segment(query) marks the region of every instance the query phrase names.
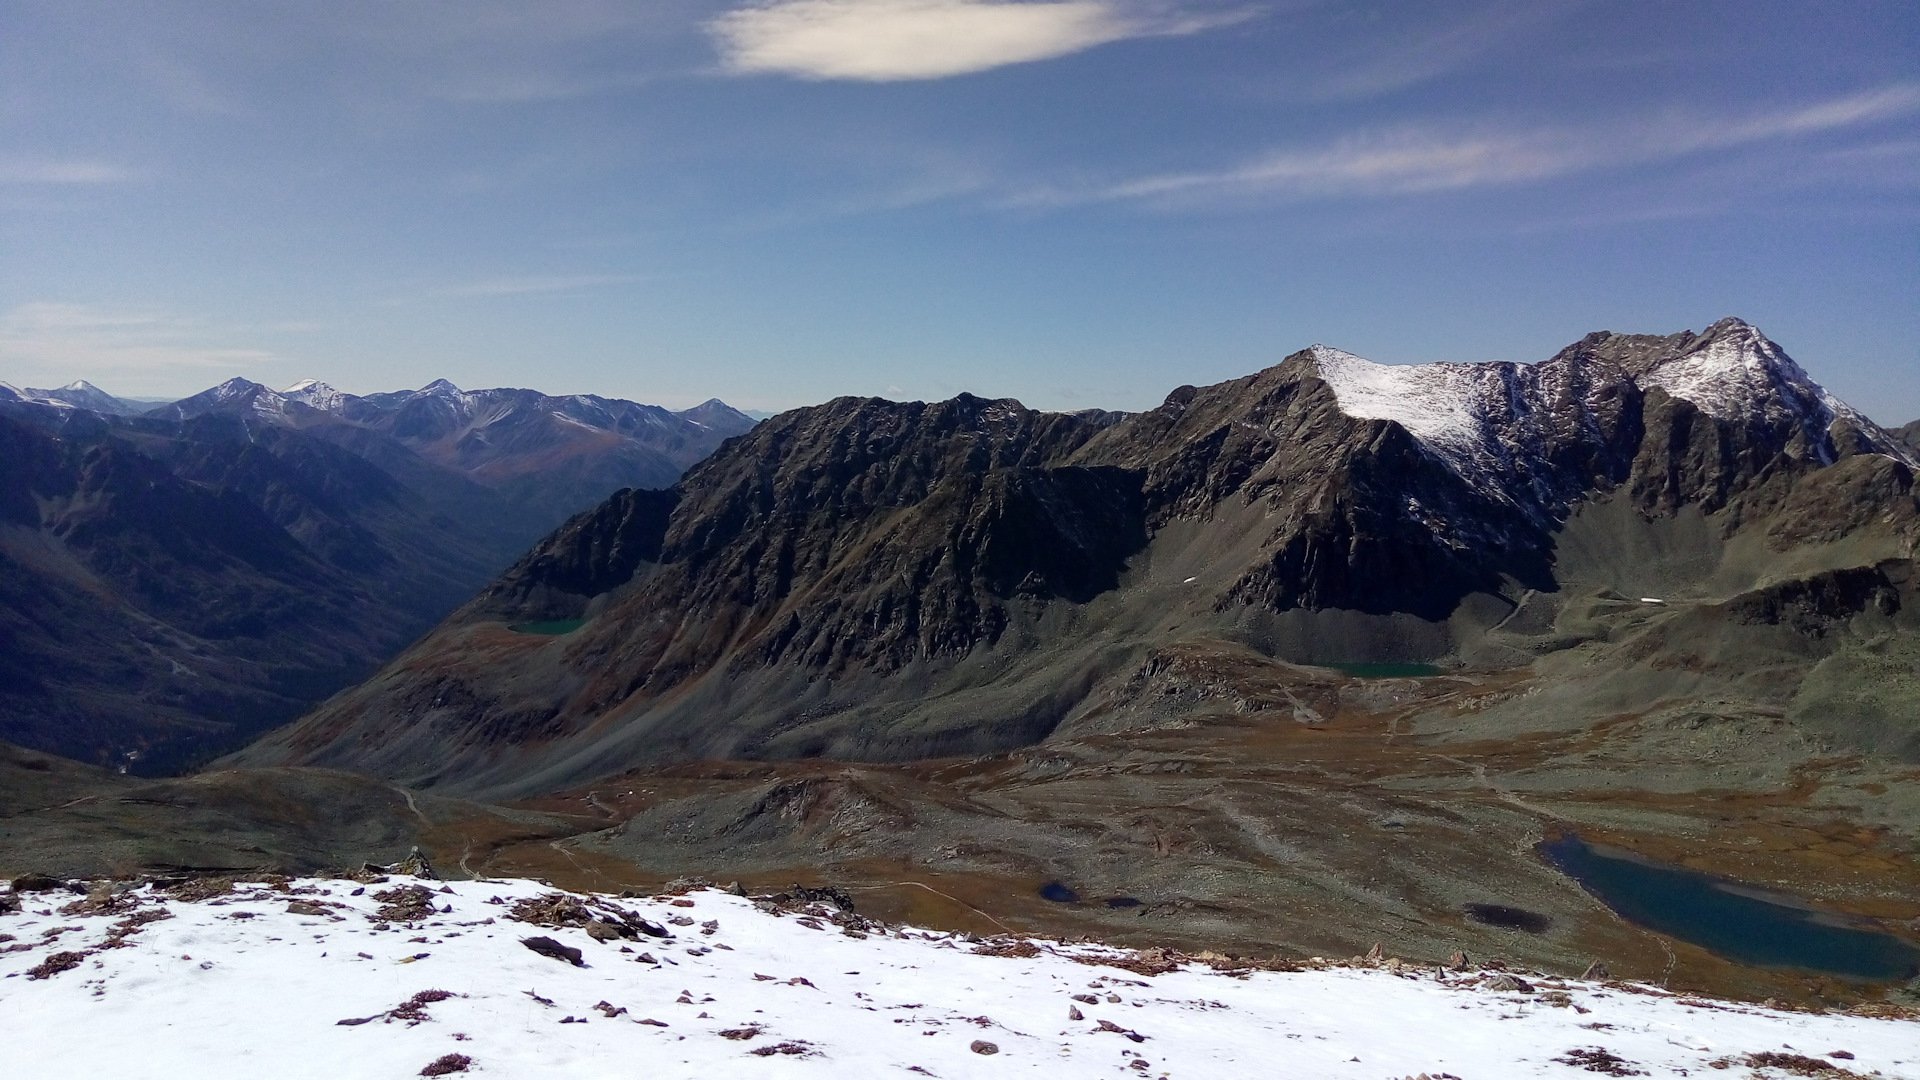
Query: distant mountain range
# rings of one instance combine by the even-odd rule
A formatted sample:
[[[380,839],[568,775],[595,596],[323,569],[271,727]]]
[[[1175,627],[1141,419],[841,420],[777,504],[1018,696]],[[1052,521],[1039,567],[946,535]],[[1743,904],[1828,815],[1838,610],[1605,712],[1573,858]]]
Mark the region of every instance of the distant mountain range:
[[[59,407],[63,406],[80,408],[110,415],[138,415],[163,403],[155,400],[122,398],[110,394],[84,380],[78,380],[57,389],[18,388],[0,381],[0,402],[34,402]]]
[[[441,380],[419,390],[355,397],[309,380],[280,392],[235,378],[194,397],[158,406],[114,397],[83,381],[52,391],[0,386],[0,738],[90,761],[161,771],[207,757],[298,713],[368,672],[462,601],[556,523],[624,487],[660,487],[755,421],[717,401],[679,412],[627,401],[506,389],[467,392]]]
[[[550,789],[644,765],[715,758],[825,758],[896,761],[1002,752],[1054,736],[1163,722],[1155,686],[1198,652],[1215,696],[1255,701],[1247,683],[1286,685],[1290,664],[1413,663],[1498,669],[1590,647],[1592,672],[1654,662],[1757,682],[1727,691],[1802,717],[1841,746],[1920,759],[1920,736],[1897,701],[1835,710],[1795,701],[1782,664],[1805,666],[1911,619],[1920,524],[1913,446],[1836,400],[1755,327],[1730,318],[1695,334],[1591,334],[1544,362],[1383,366],[1319,345],[1231,383],[1177,389],[1143,414],[1052,414],[970,395],[935,404],[847,398],[778,415],[700,463],[668,492],[622,493],[550,535],[475,600],[374,678],[245,751],[242,761],[325,763],[490,795]],[[513,634],[502,623],[583,620],[564,637]],[[1760,625],[1783,627],[1797,659],[1780,659]],[[1688,653],[1725,638],[1728,668]],[[1671,619],[1627,618],[1646,597]],[[1606,713],[1608,697],[1565,708]]]

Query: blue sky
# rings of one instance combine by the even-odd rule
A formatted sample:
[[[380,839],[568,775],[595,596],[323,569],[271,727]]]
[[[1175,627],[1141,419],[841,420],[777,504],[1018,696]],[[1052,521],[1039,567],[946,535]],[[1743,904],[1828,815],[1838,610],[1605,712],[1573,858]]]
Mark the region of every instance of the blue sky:
[[[520,385],[687,405],[716,395],[747,408],[782,408],[851,393],[936,399],[964,389],[1048,408],[1147,408],[1174,386],[1237,377],[1318,341],[1387,362],[1542,358],[1593,329],[1673,332],[1735,313],[1757,323],[1839,395],[1888,423],[1920,418],[1920,4],[1888,3],[1355,3],[1211,0],[715,0],[385,0],[174,2],[0,0],[0,380],[46,386],[85,376],[120,394],[184,395],[237,373],[279,386],[312,375],[357,392],[425,384]]]

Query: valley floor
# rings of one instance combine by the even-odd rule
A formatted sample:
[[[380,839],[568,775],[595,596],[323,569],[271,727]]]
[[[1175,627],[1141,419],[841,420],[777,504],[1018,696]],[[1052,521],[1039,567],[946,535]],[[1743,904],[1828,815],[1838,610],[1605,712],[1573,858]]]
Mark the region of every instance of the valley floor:
[[[1920,1077],[1920,1020],[1796,1012],[1670,994],[1645,985],[1375,961],[1247,966],[1229,960],[1024,938],[982,939],[872,923],[811,895],[767,903],[709,889],[633,900],[568,892],[528,880],[427,881],[401,877],[369,881],[305,879],[125,891],[2,893],[0,923],[0,1023],[10,1068],[35,1077],[399,1077],[464,1073],[511,1078],[901,1076],[1197,1077],[1462,1078],[1617,1076]]]

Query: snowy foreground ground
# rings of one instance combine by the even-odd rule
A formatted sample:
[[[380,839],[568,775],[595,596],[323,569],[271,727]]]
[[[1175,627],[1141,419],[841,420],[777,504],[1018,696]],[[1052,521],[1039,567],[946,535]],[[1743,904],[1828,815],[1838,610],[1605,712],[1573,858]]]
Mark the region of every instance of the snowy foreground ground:
[[[301,880],[188,899],[154,890],[21,893],[22,908],[1,918],[0,1065],[9,1077],[360,1079],[454,1074],[499,1077],[1112,1077],[1495,1078],[1612,1076],[1920,1076],[1920,1021],[1803,1014],[1671,996],[1648,988],[1553,979],[1496,972],[1444,972],[1390,962],[1292,971],[1230,970],[1166,955],[1014,939],[986,942],[865,924],[825,903],[792,902],[778,910],[718,890],[639,900],[565,894],[527,881],[436,882],[397,877],[385,881]],[[546,954],[522,941],[548,938]]]

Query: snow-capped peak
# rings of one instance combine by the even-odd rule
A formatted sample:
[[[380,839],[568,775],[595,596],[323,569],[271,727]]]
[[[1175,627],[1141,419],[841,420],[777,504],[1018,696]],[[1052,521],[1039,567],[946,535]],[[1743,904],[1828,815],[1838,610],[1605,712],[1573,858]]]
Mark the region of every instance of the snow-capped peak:
[[[83,379],[79,379],[72,382],[61,388],[68,391],[103,393],[98,387]]]
[[[299,402],[313,408],[328,411],[338,411],[348,395],[321,381],[309,378],[301,380],[279,392],[282,396],[291,401]]]
[[[1659,364],[1637,380],[1643,388],[1658,387],[1674,397],[1684,399],[1714,418],[1734,422],[1745,420],[1778,392],[1810,405],[1824,404],[1832,399],[1796,363],[1754,327],[1738,319],[1727,319],[1710,326],[1698,348]]]
[[[267,390],[264,386],[241,377],[233,377],[214,387],[212,392],[218,400],[228,400],[252,392]]]
[[[422,387],[417,393],[426,394],[444,394],[457,395],[463,393],[462,389],[445,378],[439,378]]]
[[[1798,425],[1822,463],[1833,461],[1832,434],[1835,424],[1843,419],[1864,435],[1874,451],[1913,463],[1912,457],[1874,424],[1813,380],[1801,366],[1750,323],[1730,317],[1710,326],[1693,349],[1656,365],[1636,380],[1643,389],[1657,388],[1675,398],[1685,400],[1710,417],[1731,424],[1769,423],[1784,420]]]

